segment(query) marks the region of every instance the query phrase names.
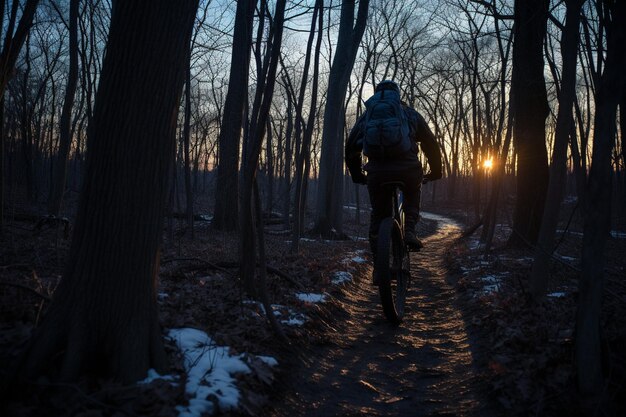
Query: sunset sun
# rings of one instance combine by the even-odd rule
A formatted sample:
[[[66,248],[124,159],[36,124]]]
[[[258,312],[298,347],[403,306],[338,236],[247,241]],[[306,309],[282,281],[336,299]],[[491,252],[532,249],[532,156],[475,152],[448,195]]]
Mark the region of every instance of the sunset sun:
[[[493,166],[493,160],[490,158],[485,160],[484,159],[483,166],[486,170],[490,170]]]

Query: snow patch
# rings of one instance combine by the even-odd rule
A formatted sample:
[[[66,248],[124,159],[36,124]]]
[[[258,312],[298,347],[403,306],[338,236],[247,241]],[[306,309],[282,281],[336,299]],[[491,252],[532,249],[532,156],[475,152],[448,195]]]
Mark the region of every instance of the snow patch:
[[[274,358],[269,356],[264,356],[260,355],[255,357],[260,360],[270,367],[274,367],[278,365],[278,361]]]
[[[555,253],[555,257],[556,256],[560,259],[564,261],[568,261],[573,262],[578,261],[578,258],[573,257],[569,256],[561,255],[557,253]]]
[[[148,384],[154,381],[159,379],[167,381],[175,381],[177,378],[172,375],[162,375],[158,373],[155,369],[152,368],[148,370],[148,374],[146,378],[140,381],[138,381],[138,384]],[[172,385],[177,385],[177,384],[173,382]]]
[[[279,319],[281,323],[290,326],[301,326],[305,324],[308,319],[306,315],[283,305],[275,304],[271,305],[273,315]],[[245,300],[242,302],[246,305],[253,305],[258,311],[253,309],[251,313],[257,317],[264,317],[266,313],[263,304],[254,300]]]
[[[610,232],[612,237],[618,239],[626,239],[626,232],[612,231]]]
[[[549,297],[557,298],[561,298],[566,296],[566,293],[564,292],[554,292],[546,295]]]
[[[556,232],[562,234],[566,234],[581,237],[583,237],[583,233],[581,232],[569,230],[558,229]]]
[[[231,355],[229,347],[216,345],[212,339],[203,331],[191,328],[170,329],[168,336],[175,341],[184,356],[184,366],[187,373],[187,377],[185,389],[190,398],[188,406],[176,406],[180,417],[199,417],[204,413],[212,414],[218,411],[228,411],[238,407],[240,394],[235,384],[234,375],[240,373],[248,374],[252,371],[242,359],[241,355]],[[216,398],[218,410],[215,409],[215,405],[211,397]]]
[[[353,280],[353,276],[351,273],[344,271],[338,271],[333,274],[333,275],[331,279],[331,283],[335,285],[339,285]]]
[[[304,293],[298,293],[294,295],[301,301],[309,303],[322,303],[326,301],[326,294]]]
[[[488,275],[480,278],[483,285],[481,292],[482,295],[489,295],[496,292],[500,292],[500,286],[502,282],[501,276],[508,274],[504,273],[502,274],[492,275]]]

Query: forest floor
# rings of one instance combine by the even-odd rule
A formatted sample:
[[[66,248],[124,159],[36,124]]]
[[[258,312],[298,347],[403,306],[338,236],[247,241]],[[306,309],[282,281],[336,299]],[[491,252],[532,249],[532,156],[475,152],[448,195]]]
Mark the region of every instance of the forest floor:
[[[236,374],[226,388],[237,387],[240,406],[232,409],[221,390],[208,397],[216,410],[235,415],[311,416],[356,415],[483,415],[582,415],[582,405],[576,394],[573,364],[573,343],[581,235],[575,220],[561,233],[546,303],[530,307],[525,291],[533,252],[501,246],[509,231],[504,223],[499,226],[495,248],[486,256],[477,240],[480,229],[471,237],[459,239],[459,228],[468,227],[467,214],[456,205],[438,205],[435,212],[457,219],[459,226],[440,216],[425,217],[420,226],[427,247],[412,257],[413,279],[407,315],[403,324],[395,328],[384,321],[371,280],[366,225],[354,222],[354,210],[346,209],[346,231],[352,240],[326,241],[312,236],[302,240],[299,255],[289,254],[290,235],[282,233],[280,224],[266,229],[269,271],[268,289],[273,309],[291,342],[288,346],[278,340],[267,324],[260,304],[243,296],[237,277],[237,235],[212,231],[208,222],[197,222],[193,240],[178,221],[173,222],[172,234],[164,230],[159,293],[160,318],[163,329],[192,328],[207,332],[215,346],[228,346],[229,355],[243,359],[249,371]],[[38,226],[32,218],[12,218],[0,240],[0,378],[6,382],[9,369],[26,342],[34,325],[40,321],[61,277],[69,243],[64,227]],[[126,388],[108,380],[86,380],[73,384],[56,384],[38,380],[27,392],[0,405],[1,416],[174,416],[193,408],[179,408],[190,401],[183,384],[154,378],[149,382]],[[607,281],[603,312],[603,334],[608,380],[604,402],[597,415],[626,415],[626,287],[623,282],[626,269],[626,239],[616,232],[608,241]],[[172,338],[165,342],[171,358],[171,379],[184,380],[186,366]],[[263,359],[273,356],[278,364]]]

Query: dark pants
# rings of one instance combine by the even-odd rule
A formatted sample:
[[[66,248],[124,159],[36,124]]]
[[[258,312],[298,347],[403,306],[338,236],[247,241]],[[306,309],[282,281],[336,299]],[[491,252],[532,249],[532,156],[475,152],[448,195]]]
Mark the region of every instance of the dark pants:
[[[372,209],[370,222],[369,235],[370,247],[374,255],[375,253],[380,223],[386,217],[392,216],[392,187],[385,187],[383,184],[390,182],[402,181],[405,185],[403,190],[404,200],[405,226],[406,230],[410,230],[414,228],[419,218],[421,187],[423,176],[423,170],[420,166],[399,170],[379,170],[368,172],[367,179],[367,185]]]

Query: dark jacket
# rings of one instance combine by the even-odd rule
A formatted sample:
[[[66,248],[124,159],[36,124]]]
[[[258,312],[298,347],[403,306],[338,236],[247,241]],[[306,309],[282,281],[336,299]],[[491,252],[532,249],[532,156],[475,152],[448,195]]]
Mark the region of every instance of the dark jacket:
[[[430,170],[429,179],[434,180],[442,177],[442,164],[439,146],[434,135],[423,117],[415,110],[407,106],[403,106],[409,123],[409,134],[415,145],[405,158],[389,160],[369,160],[362,169],[362,156],[365,119],[365,113],[359,118],[350,133],[345,146],[345,162],[354,180],[363,177],[363,168],[369,172],[377,170],[402,170],[421,166],[417,155],[419,150],[417,142],[421,143],[421,148],[427,158]]]

